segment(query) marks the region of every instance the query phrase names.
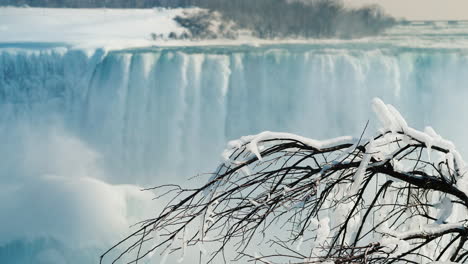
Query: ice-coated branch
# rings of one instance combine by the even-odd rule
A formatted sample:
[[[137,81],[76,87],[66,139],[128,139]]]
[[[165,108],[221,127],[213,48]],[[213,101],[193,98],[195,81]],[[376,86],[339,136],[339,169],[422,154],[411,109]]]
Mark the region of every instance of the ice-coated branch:
[[[342,137],[324,141],[314,140],[288,133],[265,132],[230,142],[223,155],[224,161],[207,182],[198,188],[188,189],[172,185],[155,188],[172,198],[158,215],[141,223],[141,228],[121,241],[102,256],[101,263],[136,263],[157,254],[163,259],[176,254],[179,260],[194,250],[200,255],[198,261],[202,263],[240,262],[253,261],[257,263],[429,263],[437,261],[464,262],[468,260],[467,236],[468,182],[465,163],[452,143],[442,138],[431,128],[420,131],[410,127],[395,108],[374,98],[373,107],[383,127],[370,138]]]

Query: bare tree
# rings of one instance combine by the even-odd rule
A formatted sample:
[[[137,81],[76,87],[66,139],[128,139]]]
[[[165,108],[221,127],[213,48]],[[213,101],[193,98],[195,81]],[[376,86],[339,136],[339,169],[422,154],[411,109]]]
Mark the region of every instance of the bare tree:
[[[468,262],[467,229],[468,188],[465,164],[452,143],[442,138],[429,127],[423,132],[409,127],[396,109],[374,98],[374,108],[383,126],[373,137],[343,137],[322,142],[291,134],[266,132],[231,142],[224,154],[225,161],[202,187],[189,189],[174,185],[161,186],[155,189],[173,198],[157,217],[142,222],[141,227],[104,254],[100,261],[136,263],[154,253],[165,255],[180,252],[197,245],[201,253],[201,263],[235,262],[276,263],[427,263],[435,261]]]

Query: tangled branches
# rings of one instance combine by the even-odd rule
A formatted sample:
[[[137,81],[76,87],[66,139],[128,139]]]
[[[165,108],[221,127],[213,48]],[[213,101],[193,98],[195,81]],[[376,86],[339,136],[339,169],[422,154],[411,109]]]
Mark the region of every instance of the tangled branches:
[[[374,108],[384,127],[375,136],[368,138],[345,137],[324,141],[317,141],[291,134],[266,132],[231,142],[224,155],[225,161],[202,188],[188,189],[171,185],[156,188],[173,198],[157,217],[142,222],[140,228],[103,255],[101,261],[137,263],[157,252],[164,258],[179,251],[182,257],[189,248],[196,248],[200,253],[200,262],[209,263],[231,262],[284,263],[427,263],[435,261],[468,262],[467,230],[468,186],[465,177],[465,164],[451,142],[444,140],[428,127],[424,133],[410,127],[393,107],[375,99]]]

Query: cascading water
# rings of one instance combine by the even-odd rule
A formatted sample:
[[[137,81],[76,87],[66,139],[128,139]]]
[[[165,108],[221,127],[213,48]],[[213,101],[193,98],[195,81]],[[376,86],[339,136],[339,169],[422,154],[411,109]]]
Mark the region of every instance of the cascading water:
[[[3,51],[0,58],[1,112],[2,138],[12,138],[12,126],[25,125],[43,126],[60,125],[67,131],[81,139],[102,154],[102,161],[106,168],[117,171],[108,181],[114,183],[156,184],[161,182],[165,174],[177,175],[178,179],[213,168],[227,140],[265,130],[288,131],[318,138],[324,138],[352,132],[360,133],[369,117],[369,102],[372,97],[378,96],[400,107],[412,123],[419,125],[431,124],[457,141],[463,139],[464,117],[456,113],[466,108],[463,100],[467,86],[468,55],[460,51],[387,49],[329,49],[311,46],[275,46],[258,48],[175,48],[148,50],[130,50],[105,54],[99,51],[90,56],[78,51],[51,50],[39,52],[18,51],[14,52]]]
[[[122,50],[107,53],[100,50],[89,52],[64,48],[33,49],[26,47],[0,49],[0,157],[3,162],[0,172],[2,189],[0,207],[0,223],[9,223],[0,228],[1,237],[0,259],[16,259],[17,263],[66,263],[84,263],[95,259],[99,250],[93,249],[86,254],[77,254],[77,248],[103,248],[100,240],[113,242],[126,232],[126,227],[141,218],[132,204],[152,197],[139,192],[137,187],[122,184],[149,186],[184,180],[195,174],[214,170],[226,141],[245,135],[267,130],[292,132],[315,138],[327,138],[347,134],[360,135],[370,117],[370,100],[377,96],[397,106],[412,124],[418,127],[430,124],[443,135],[454,140],[463,153],[468,145],[465,139],[468,116],[461,114],[468,110],[468,53],[462,49],[448,48],[427,49],[363,44],[313,44],[266,45],[259,47],[242,46],[186,47]],[[88,244],[78,245],[84,240],[95,240]],[[41,197],[45,191],[53,198]]]

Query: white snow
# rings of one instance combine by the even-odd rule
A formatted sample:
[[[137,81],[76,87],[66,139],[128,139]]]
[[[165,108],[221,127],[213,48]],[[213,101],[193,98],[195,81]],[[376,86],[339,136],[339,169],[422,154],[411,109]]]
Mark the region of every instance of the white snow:
[[[256,207],[260,206],[260,203],[257,202],[253,199],[248,199],[251,204]]]
[[[445,232],[449,230],[456,229],[464,230],[466,229],[463,225],[457,224],[439,224],[441,225],[433,224],[428,224],[430,225],[425,225],[420,227],[419,229],[415,228],[412,228],[411,230],[404,232],[396,232],[388,230],[388,233],[393,236],[401,240],[410,238],[416,236],[427,236],[444,233]]]
[[[400,238],[390,237],[385,237],[380,241],[380,245],[384,247],[384,251],[391,253],[390,257],[393,258],[397,257],[401,254],[406,252],[411,248],[408,242],[404,240],[398,239]]]
[[[350,195],[352,195],[356,194],[361,186],[362,182],[364,178],[367,167],[372,156],[373,148],[373,140],[371,140],[369,144],[366,148],[366,153],[364,154],[360,164],[354,175],[354,181],[350,189]]]
[[[256,135],[245,136],[237,140],[230,141],[228,144],[228,148],[240,148],[242,145],[247,144],[246,149],[252,153],[256,155],[259,160],[263,160],[262,159],[259,149],[259,145],[263,141],[272,139],[283,140],[293,140],[298,141],[306,145],[316,149],[323,149],[332,146],[349,143],[355,143],[353,137],[347,136],[339,137],[331,139],[323,140],[318,140],[312,139],[297,135],[289,133],[275,132],[267,131],[262,132]]]
[[[451,199],[447,197],[444,197],[439,204],[436,205],[436,208],[440,209],[439,210],[436,223],[441,224],[449,218],[452,213],[453,207],[453,203]]]
[[[406,144],[424,144],[427,149],[427,156],[430,160],[431,152],[443,161],[448,160],[451,168],[455,168],[458,172],[458,187],[463,191],[468,190],[468,179],[465,175],[466,169],[465,163],[453,143],[443,138],[431,127],[427,127],[422,131],[410,127],[396,108],[385,103],[376,97],[373,101],[373,108],[381,124],[378,135],[385,133],[383,137],[364,139],[366,150],[360,158],[360,164],[354,174],[354,181],[333,193],[335,200],[351,195],[356,194],[364,178],[367,167],[386,162],[394,158],[400,148],[390,146],[396,140],[401,140]],[[386,252],[392,257],[397,257],[412,248],[411,240],[422,237],[440,234],[450,231],[466,230],[462,223],[466,217],[465,210],[457,207],[450,197],[437,197],[433,199],[435,204],[434,208],[436,221],[430,224],[422,221],[412,219],[406,223],[402,223],[400,227],[390,229],[385,221],[379,229],[379,236],[374,239],[385,247]],[[246,136],[228,143],[228,154],[240,148],[244,148],[251,153],[251,157],[257,156],[261,160],[261,150],[271,144],[266,140],[294,140],[317,149],[321,149],[345,143],[356,144],[356,140],[351,137],[343,137],[321,141],[307,138],[293,134],[266,131],[256,135]],[[338,225],[342,223],[352,209],[353,203],[341,203],[335,209],[326,213],[327,217],[320,217],[320,222],[316,219],[311,219],[311,227],[315,232],[316,238],[312,245],[313,250],[312,256],[321,256],[320,246],[330,238]],[[349,230],[355,230],[362,216],[358,213],[353,215],[348,224]],[[303,241],[308,241],[299,236],[296,246],[296,250],[300,251]],[[402,161],[394,163],[396,169],[403,168],[406,164]],[[333,161],[323,166],[322,171],[326,171],[333,165]],[[388,216],[381,210],[377,216],[381,220]],[[260,206],[259,200],[248,199],[255,206]],[[292,207],[297,208],[304,205],[304,201],[299,201]],[[423,249],[433,253],[432,245],[429,245]],[[319,184],[317,192],[319,196],[324,184]],[[352,243],[355,234],[351,234],[348,243]],[[407,174],[411,177],[425,177],[420,175]],[[379,161],[369,165],[371,158]],[[287,194],[290,190],[285,187],[282,193]],[[396,186],[400,183],[394,182],[392,186]],[[440,147],[446,151],[437,151]],[[383,203],[391,204],[391,200]],[[353,145],[352,149],[357,146]]]
[[[299,39],[263,40],[247,35],[243,35],[237,40],[208,40],[204,41],[168,40],[151,41],[151,34],[162,35],[166,37],[172,31],[179,33],[185,32],[172,18],[186,11],[190,12],[196,9],[173,9],[169,10],[161,9],[72,9],[0,7],[0,42],[59,43],[78,47],[116,49],[155,46],[195,46],[218,45],[248,45],[254,47],[273,44],[325,44],[330,46],[345,44],[361,44],[368,45],[370,41],[376,45],[402,47],[427,48],[449,48],[466,49],[468,42],[468,38],[447,38],[447,34],[464,35],[468,32],[467,24],[449,27],[415,26],[399,26],[390,30],[385,34],[380,36],[346,40],[338,39]],[[435,37],[428,38],[428,34]]]
[[[424,132],[408,126],[406,122],[399,112],[391,105],[386,105],[380,98],[373,98],[373,108],[383,127],[380,129],[384,132],[402,132],[407,136],[426,145],[427,148],[430,149],[436,146],[449,151],[453,156],[454,165],[460,176],[460,178],[464,175],[467,170],[466,164],[452,142],[441,137],[431,127],[427,127]],[[428,155],[430,158],[430,150],[428,150]]]
[[[182,33],[184,30],[172,18],[183,13],[184,9],[85,9],[63,9],[41,8],[21,8],[5,7],[0,9],[0,42],[65,43],[69,45],[81,47],[106,47],[112,49],[146,46],[151,46],[154,42],[151,38],[151,33],[160,34],[167,37],[170,32]]]

